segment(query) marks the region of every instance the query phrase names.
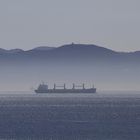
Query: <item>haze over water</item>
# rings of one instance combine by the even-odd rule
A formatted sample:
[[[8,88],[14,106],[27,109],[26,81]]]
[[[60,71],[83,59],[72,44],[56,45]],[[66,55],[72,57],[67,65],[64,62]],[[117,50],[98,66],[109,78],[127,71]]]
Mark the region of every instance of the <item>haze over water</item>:
[[[12,139],[17,140],[21,139],[25,139],[50,140],[100,140],[136,140],[140,139],[140,96],[139,92],[115,92],[99,92],[96,94],[49,94],[37,95],[30,92],[25,94],[22,92],[15,92],[15,94],[10,92],[4,93],[6,92],[1,92],[0,97],[0,139]]]
[[[0,93],[0,140],[140,140],[140,92],[134,92],[133,90],[140,91],[140,61],[139,40],[140,32],[139,28],[140,22],[140,15],[139,0],[103,0],[50,0],[0,0],[0,17],[1,21],[0,26],[0,91],[5,91]],[[32,87],[36,87],[43,80],[49,87],[55,83],[59,85],[66,84],[66,88],[71,88],[71,83],[79,84],[84,83],[88,86],[95,84],[98,94],[48,94],[38,95],[32,92],[22,92],[13,90],[28,90]],[[129,90],[127,91],[112,91],[100,92],[104,89],[111,90]],[[11,92],[6,92],[8,90]]]

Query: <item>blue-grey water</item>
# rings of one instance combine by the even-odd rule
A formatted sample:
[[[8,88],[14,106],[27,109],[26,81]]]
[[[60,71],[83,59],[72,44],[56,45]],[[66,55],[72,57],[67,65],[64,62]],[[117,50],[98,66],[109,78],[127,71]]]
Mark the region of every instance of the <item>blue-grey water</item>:
[[[9,92],[8,94],[5,92],[1,92],[0,97],[0,139],[5,140],[69,140],[140,140],[140,92],[118,92],[112,93],[114,92],[91,94],[67,94],[69,95],[61,94],[53,94],[37,95],[32,93],[16,92]]]

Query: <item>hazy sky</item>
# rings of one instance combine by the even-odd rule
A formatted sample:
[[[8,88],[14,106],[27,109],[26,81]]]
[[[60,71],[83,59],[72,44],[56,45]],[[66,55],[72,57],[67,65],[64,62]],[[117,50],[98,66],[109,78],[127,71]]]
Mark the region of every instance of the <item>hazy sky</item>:
[[[0,48],[10,49],[14,48],[29,49],[39,46],[45,46],[43,45],[52,46],[59,46],[73,42],[78,43],[95,44],[106,47],[112,49],[122,51],[129,51],[140,50],[140,0],[0,0]]]

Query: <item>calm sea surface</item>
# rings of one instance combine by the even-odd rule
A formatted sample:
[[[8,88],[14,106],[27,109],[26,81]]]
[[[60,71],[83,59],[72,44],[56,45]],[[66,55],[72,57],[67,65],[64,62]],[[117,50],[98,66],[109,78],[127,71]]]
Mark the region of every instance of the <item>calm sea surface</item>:
[[[69,95],[61,94],[55,94],[37,95],[33,93],[21,92],[0,92],[0,139],[5,140],[140,140],[140,92],[103,92],[95,94],[67,94]]]

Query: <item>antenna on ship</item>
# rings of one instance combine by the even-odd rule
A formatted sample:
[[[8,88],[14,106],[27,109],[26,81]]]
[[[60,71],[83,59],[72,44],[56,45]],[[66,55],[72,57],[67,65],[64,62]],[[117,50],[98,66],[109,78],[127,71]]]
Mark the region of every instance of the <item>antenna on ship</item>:
[[[73,88],[71,89],[75,89],[75,84],[73,82]]]
[[[85,84],[83,82],[83,91],[85,88]]]
[[[56,88],[56,84],[54,84],[54,91]]]
[[[64,91],[66,88],[66,84],[64,82]]]

